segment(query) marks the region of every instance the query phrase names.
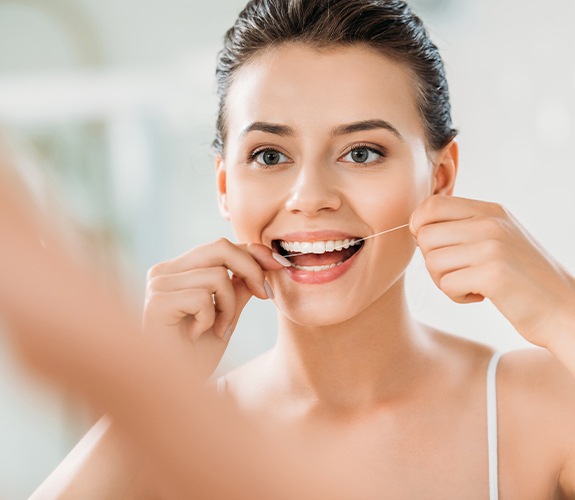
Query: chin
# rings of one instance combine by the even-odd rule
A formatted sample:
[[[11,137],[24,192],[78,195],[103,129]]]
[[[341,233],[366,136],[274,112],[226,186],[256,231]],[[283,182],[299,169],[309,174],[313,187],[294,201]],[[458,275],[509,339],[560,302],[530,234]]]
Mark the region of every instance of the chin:
[[[276,296],[275,304],[279,313],[289,321],[302,327],[317,328],[339,325],[355,319],[364,314],[373,314],[378,315],[383,311],[395,311],[397,307],[405,299],[404,279],[405,275],[404,270],[396,274],[390,274],[376,284],[358,287],[352,285],[345,288],[316,290],[308,289],[303,293],[296,293],[283,289],[276,281],[274,289]]]
[[[348,294],[345,300],[331,299],[327,297],[315,297],[319,300],[314,300],[314,297],[283,298],[280,294],[276,294],[276,306],[279,312],[291,322],[304,327],[327,327],[343,323],[355,317],[360,313],[361,309]]]

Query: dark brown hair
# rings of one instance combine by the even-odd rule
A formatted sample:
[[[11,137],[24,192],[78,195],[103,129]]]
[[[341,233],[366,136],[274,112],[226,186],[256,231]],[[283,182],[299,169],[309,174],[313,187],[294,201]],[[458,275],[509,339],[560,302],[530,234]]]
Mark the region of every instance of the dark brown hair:
[[[417,104],[425,130],[428,150],[437,150],[447,145],[455,136],[457,132],[452,126],[449,92],[442,59],[436,46],[431,40],[420,18],[415,15],[405,1],[396,0],[250,0],[224,38],[224,46],[218,56],[216,72],[219,103],[216,137],[213,144],[216,151],[223,155],[226,130],[226,98],[235,74],[240,67],[267,49],[294,42],[318,48],[337,46],[361,45],[373,48],[396,61],[406,65],[416,77]]]

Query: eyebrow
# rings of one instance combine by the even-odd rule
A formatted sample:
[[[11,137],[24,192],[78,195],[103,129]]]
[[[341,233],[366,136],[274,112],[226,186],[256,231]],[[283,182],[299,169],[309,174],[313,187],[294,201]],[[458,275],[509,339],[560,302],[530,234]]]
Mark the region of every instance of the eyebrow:
[[[403,137],[397,129],[387,121],[379,119],[372,119],[341,125],[332,130],[331,135],[334,136],[338,136],[350,134],[357,132],[380,129],[384,129],[389,131],[396,135],[399,140],[404,141]]]
[[[370,119],[337,126],[329,133],[333,137],[364,131],[383,129],[391,132],[395,135],[402,141],[404,141],[403,137],[397,129],[387,121],[379,119]],[[295,130],[291,127],[284,125],[265,122],[254,122],[241,131],[240,138],[251,132],[255,131],[259,131],[285,137],[295,136]]]
[[[293,128],[285,125],[276,124],[265,122],[255,122],[247,126],[240,134],[240,138],[251,132],[256,131],[260,131],[276,135],[283,136],[294,136],[295,132]]]

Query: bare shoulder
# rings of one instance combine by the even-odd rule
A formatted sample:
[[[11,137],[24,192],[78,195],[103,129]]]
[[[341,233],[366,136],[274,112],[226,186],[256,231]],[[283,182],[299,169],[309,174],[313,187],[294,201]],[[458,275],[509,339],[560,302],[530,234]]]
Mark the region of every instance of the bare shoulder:
[[[498,399],[502,453],[507,449],[509,456],[527,457],[523,459],[515,459],[512,467],[525,469],[515,471],[517,477],[529,475],[530,469],[538,470],[548,469],[550,482],[553,478],[566,498],[573,498],[575,494],[575,379],[565,367],[547,350],[536,348],[508,352],[502,357],[497,375]]]
[[[549,395],[550,391],[556,394],[564,392],[567,397],[575,387],[575,379],[553,354],[545,349],[535,347],[507,352],[502,358],[500,370],[500,377],[503,382],[513,384],[523,385],[534,395],[540,393],[541,396]]]
[[[555,409],[558,413],[553,415],[550,411],[545,411],[546,418],[563,418],[565,410],[570,413],[569,420],[575,421],[575,379],[556,357],[546,350],[538,348],[532,348],[507,352],[502,357],[498,373],[498,385],[513,402],[522,402],[523,407],[537,406],[542,408]]]

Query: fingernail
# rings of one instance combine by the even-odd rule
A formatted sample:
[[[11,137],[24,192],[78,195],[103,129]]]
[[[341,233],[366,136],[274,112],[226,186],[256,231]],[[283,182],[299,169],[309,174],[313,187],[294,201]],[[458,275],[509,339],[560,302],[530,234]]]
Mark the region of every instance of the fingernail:
[[[267,280],[264,280],[264,287],[266,294],[270,300],[273,300],[275,297],[272,289]]]
[[[272,255],[275,260],[279,263],[285,267],[291,267],[292,263],[286,258],[280,254],[273,252]]]
[[[233,330],[231,324],[227,329],[223,337],[223,340],[226,342],[228,342],[232,334]]]
[[[416,212],[413,212],[410,217],[409,222],[409,229],[412,234],[414,234],[413,224],[413,220],[414,214]]]

